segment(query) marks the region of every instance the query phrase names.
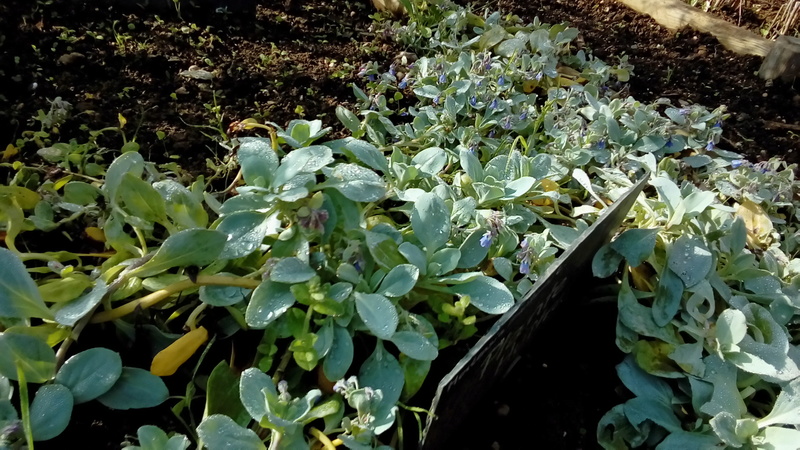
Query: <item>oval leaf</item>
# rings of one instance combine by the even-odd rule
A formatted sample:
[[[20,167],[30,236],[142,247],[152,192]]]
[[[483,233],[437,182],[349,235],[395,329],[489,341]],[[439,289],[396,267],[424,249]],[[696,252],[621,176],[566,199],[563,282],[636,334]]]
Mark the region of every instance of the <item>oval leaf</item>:
[[[401,352],[416,360],[423,360],[427,361],[435,359],[438,355],[438,349],[426,338],[419,333],[412,331],[398,331],[391,337],[391,342],[395,344]]]
[[[35,396],[30,409],[31,430],[35,441],[45,441],[54,438],[63,432],[69,423],[73,407],[73,396],[68,388],[64,386],[56,384],[41,386]]]
[[[106,284],[101,278],[95,279],[95,285],[91,291],[71,301],[55,313],[55,318],[58,323],[69,327],[73,326],[82,318],[93,310],[100,302],[108,289]]]
[[[346,328],[338,326],[333,326],[333,342],[328,354],[323,361],[323,370],[325,377],[329,380],[338,380],[344,377],[352,364],[354,353],[354,347],[352,338]]]
[[[377,337],[381,339],[388,339],[392,337],[399,323],[399,319],[396,307],[391,301],[382,295],[378,294],[366,294],[359,292],[355,292],[354,295],[357,312],[369,330]]]
[[[668,260],[668,265],[682,280],[686,288],[690,288],[705,279],[712,267],[713,259],[711,253],[703,242],[696,237],[682,236],[673,243]]]
[[[506,286],[496,279],[482,275],[466,283],[451,286],[451,291],[456,294],[470,297],[470,303],[480,310],[490,314],[501,314],[506,312],[513,306],[514,302],[513,296]]]
[[[617,252],[625,258],[631,267],[637,267],[653,253],[656,242],[657,229],[629,229],[624,232],[614,241],[610,245],[611,249]]]
[[[382,281],[379,289],[379,293],[389,297],[398,297],[406,294],[413,289],[419,276],[419,269],[415,266],[411,264],[403,264],[393,267]]]
[[[237,156],[242,172],[242,176],[248,186],[253,186],[268,187],[272,180],[272,176],[275,172],[279,164],[278,157],[272,148],[270,139],[249,137],[241,139],[241,144],[238,149]]]
[[[255,432],[247,428],[240,426],[229,417],[224,415],[216,414],[206,418],[197,428],[198,436],[208,450],[263,450],[267,448]]]
[[[263,241],[269,230],[269,220],[266,214],[250,211],[241,211],[229,215],[223,218],[216,229],[227,234],[227,241],[219,257],[221,259],[234,259],[246,256],[259,248]]]
[[[292,284],[293,283],[300,283],[308,281],[316,275],[316,271],[306,263],[295,257],[287,257],[279,260],[270,271],[270,279],[275,282]]]
[[[69,388],[76,404],[87,402],[96,398],[110,390],[122,374],[122,362],[118,353],[102,347],[97,347],[78,353],[67,360],[57,373],[55,381]]]
[[[234,286],[202,286],[199,290],[199,297],[202,302],[212,306],[216,306],[220,307],[233,305],[245,300],[252,290]]]
[[[263,282],[254,290],[246,310],[245,317],[246,323],[251,327],[258,329],[266,328],[269,324],[285,313],[295,302],[295,298],[291,292],[289,285],[273,282],[268,280]]]
[[[102,404],[113,409],[124,410],[154,407],[162,403],[168,398],[169,392],[163,381],[158,377],[143,369],[128,367],[124,367],[118,380],[110,390],[96,399]]]
[[[419,196],[414,204],[411,216],[411,224],[415,235],[428,251],[432,252],[442,247],[449,241],[451,232],[450,213],[446,205],[442,199],[433,193],[426,193]]]
[[[242,373],[239,383],[239,394],[242,404],[253,419],[260,421],[268,412],[266,394],[275,397],[278,395],[275,385],[271,378],[267,374],[256,368],[249,368]]]
[[[43,341],[33,336],[6,332],[0,335],[0,375],[12,380],[18,380],[17,370],[18,366],[29,383],[44,383],[54,376],[56,363],[54,350]]]

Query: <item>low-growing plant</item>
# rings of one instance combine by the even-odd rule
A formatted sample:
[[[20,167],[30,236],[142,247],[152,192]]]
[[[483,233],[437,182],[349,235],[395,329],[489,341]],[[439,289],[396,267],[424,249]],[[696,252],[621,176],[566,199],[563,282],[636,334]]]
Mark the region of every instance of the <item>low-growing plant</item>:
[[[593,267],[598,276],[620,275],[617,344],[629,355],[617,370],[635,398],[612,409],[598,426],[598,440],[606,449],[651,446],[778,448],[797,441],[798,382],[797,225],[793,169],[778,161],[751,164],[717,146],[726,113],[697,106],[675,108],[666,99],[647,106],[618,93],[632,71],[624,60],[614,67],[570,46],[578,31],[561,25],[529,24],[495,13],[482,17],[446,1],[407,4],[412,20],[389,30],[421,57],[362,67],[365,88],[354,87],[360,110],[337,109],[336,115],[353,136],[327,142],[321,121],[294,120],[286,129],[249,119],[232,125],[225,137],[263,129],[270,137],[236,137],[229,142],[240,172],[228,189],[215,193],[203,177],[190,181],[145,161],[137,151],[122,152],[98,177],[57,184],[34,177],[28,167],[6,164],[19,172],[0,188],[0,218],[6,226],[0,264],[6,269],[0,285],[0,443],[27,446],[59,435],[68,425],[74,404],[96,400],[113,409],[150,407],[166,401],[169,393],[160,377],[175,376],[188,380],[172,409],[188,429],[169,432],[148,425],[137,430],[140,448],[228,448],[234,441],[239,448],[386,448],[401,405],[414,400],[439,353],[477,333],[481,318],[503,313],[522,299],[557,256],[640,176],[650,176],[652,188],[640,197],[619,237],[597,254]],[[53,231],[80,218],[87,234],[104,243],[104,253],[75,253],[47,248],[25,239],[28,230]],[[126,365],[117,350],[135,343],[153,354],[149,371]],[[88,328],[120,337],[117,341],[81,343],[89,349],[71,354],[72,343]],[[230,338],[245,335],[257,343],[248,354]],[[13,380],[19,390],[19,407],[11,403]],[[31,402],[29,384],[40,385]],[[202,397],[203,411],[191,405]]]

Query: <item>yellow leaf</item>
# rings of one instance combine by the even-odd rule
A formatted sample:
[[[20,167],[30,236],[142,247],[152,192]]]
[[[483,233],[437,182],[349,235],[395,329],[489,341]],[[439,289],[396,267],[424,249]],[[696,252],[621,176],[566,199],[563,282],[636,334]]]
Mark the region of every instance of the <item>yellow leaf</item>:
[[[86,227],[84,231],[89,238],[95,241],[100,242],[106,242],[106,239],[103,230],[97,227]]]
[[[119,125],[120,123],[120,128],[124,128],[127,123],[127,119],[120,113],[118,115]]]
[[[750,248],[767,248],[770,244],[773,225],[768,215],[761,206],[749,200],[746,200],[736,207],[736,216],[740,217],[744,222],[747,232],[747,243]]]
[[[533,92],[538,86],[540,82],[534,79],[533,79],[531,80],[524,80],[522,84],[523,91],[528,94]]]
[[[23,210],[29,210],[34,208],[41,198],[39,194],[27,188],[19,186],[0,186],[0,197],[5,197],[11,199]]]
[[[560,186],[555,182],[549,179],[542,179],[540,183],[545,192],[553,191],[557,190]]]
[[[12,144],[8,144],[2,155],[2,160],[8,160],[19,153],[19,149]]]
[[[180,366],[190,358],[208,339],[208,333],[206,329],[201,326],[189,332],[174,342],[155,356],[152,362],[150,370],[151,373],[158,376],[168,376],[174,374]]]
[[[38,289],[43,299],[49,303],[61,303],[69,301],[79,297],[88,288],[92,287],[94,284],[89,277],[81,273],[74,273],[65,278],[61,278],[38,286]]]
[[[653,270],[648,264],[644,263],[636,267],[630,267],[629,270],[634,287],[639,291],[648,292],[652,292],[655,290],[652,278],[654,274]]]
[[[67,175],[58,180],[54,183],[54,188],[55,190],[59,190],[67,184],[68,182],[72,180],[73,176],[71,175]]]

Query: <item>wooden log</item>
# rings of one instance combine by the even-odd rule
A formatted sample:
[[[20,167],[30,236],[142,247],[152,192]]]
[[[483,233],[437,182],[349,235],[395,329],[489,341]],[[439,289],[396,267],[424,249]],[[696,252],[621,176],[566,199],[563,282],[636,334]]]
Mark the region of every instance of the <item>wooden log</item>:
[[[744,29],[689,5],[680,0],[617,0],[621,3],[638,12],[649,15],[659,24],[671,30],[676,31],[686,27],[690,27],[698,31],[714,35],[727,49],[739,54],[766,57],[772,49],[774,42],[766,39],[748,30]]]
[[[794,78],[800,75],[800,39],[784,35],[779,37],[775,42],[773,49],[764,60],[759,70],[759,76],[763,79],[772,79],[781,78],[785,81],[790,81]]]

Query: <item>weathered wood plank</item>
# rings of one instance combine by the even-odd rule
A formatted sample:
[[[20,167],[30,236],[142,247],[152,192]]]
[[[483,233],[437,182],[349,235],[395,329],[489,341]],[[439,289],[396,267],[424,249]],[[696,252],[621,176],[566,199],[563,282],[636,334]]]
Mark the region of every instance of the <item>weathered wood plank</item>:
[[[759,70],[759,76],[764,79],[772,79],[781,78],[785,81],[789,81],[794,78],[800,75],[800,39],[788,36],[780,36],[775,42],[773,49],[767,56],[763,62]]]

